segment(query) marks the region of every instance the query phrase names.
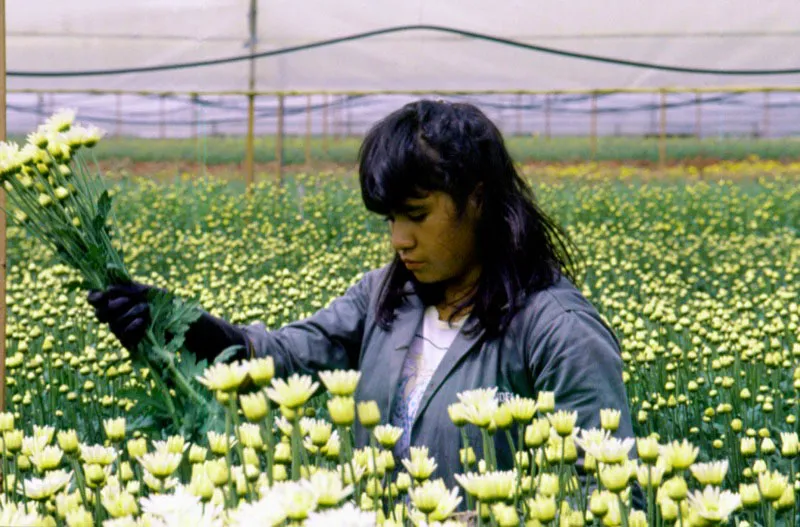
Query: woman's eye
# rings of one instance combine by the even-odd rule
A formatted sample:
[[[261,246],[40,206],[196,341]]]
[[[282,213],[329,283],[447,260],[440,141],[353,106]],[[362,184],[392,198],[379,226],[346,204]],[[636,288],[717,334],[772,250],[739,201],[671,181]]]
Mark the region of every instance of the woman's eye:
[[[418,214],[410,215],[408,216],[411,221],[416,222],[420,222],[424,220],[426,216],[426,214],[422,213],[424,214]]]

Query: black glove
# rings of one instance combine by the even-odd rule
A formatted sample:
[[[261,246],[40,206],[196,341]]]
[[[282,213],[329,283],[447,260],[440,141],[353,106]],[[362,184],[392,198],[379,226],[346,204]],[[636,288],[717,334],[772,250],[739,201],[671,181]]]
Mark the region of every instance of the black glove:
[[[111,286],[104,291],[91,291],[87,297],[88,301],[95,309],[96,318],[100,321],[109,323],[110,329],[126,349],[133,352],[141,341],[150,322],[150,314],[146,294],[155,287],[132,282],[128,284]],[[211,363],[224,349],[233,346],[241,346],[230,361],[249,358],[248,340],[243,330],[202,310],[200,318],[191,324],[185,336],[184,347],[196,355],[198,360],[206,360]]]

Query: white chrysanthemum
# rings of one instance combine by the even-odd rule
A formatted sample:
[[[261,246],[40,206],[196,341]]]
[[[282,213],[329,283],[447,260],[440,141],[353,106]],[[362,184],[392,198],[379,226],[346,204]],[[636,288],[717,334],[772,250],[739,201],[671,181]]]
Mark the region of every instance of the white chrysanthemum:
[[[376,513],[363,511],[349,502],[340,508],[327,510],[323,512],[314,512],[310,513],[305,523],[305,527],[327,527],[331,526],[344,527],[375,527],[377,520]]]
[[[722,491],[717,487],[709,485],[702,492],[696,491],[688,495],[688,500],[690,511],[695,513],[711,524],[717,524],[721,522],[727,521],[729,515],[741,505],[741,500],[740,495],[729,491]]]
[[[200,523],[194,525],[214,525],[213,518],[219,518],[221,509],[210,504],[203,505],[200,499],[189,492],[185,486],[176,486],[175,492],[171,494],[152,495],[146,498],[141,499],[140,503],[143,513],[151,515],[162,520],[168,525],[193,525],[182,521],[174,523],[179,518],[190,518]],[[221,519],[218,524],[221,525]]]
[[[113,447],[105,447],[101,445],[95,445],[89,446],[80,444],[81,458],[87,464],[97,464],[103,466],[107,466],[114,462],[117,456],[117,450]]]
[[[485,404],[489,401],[493,401],[497,402],[496,397],[497,387],[493,387],[489,388],[484,388],[465,391],[457,394],[459,401],[463,404],[469,406],[475,406]]]
[[[69,484],[72,476],[72,472],[67,472],[63,470],[50,471],[44,478],[33,478],[25,480],[25,494],[28,498],[39,501],[47,499],[57,493]]]
[[[456,481],[464,488],[466,492],[475,497],[482,502],[509,498],[514,490],[517,475],[515,471],[510,470],[508,471],[500,471],[488,472],[484,474],[471,473],[455,475]]]
[[[34,452],[30,457],[31,461],[37,468],[41,472],[53,469],[59,466],[63,456],[63,452],[61,448],[57,446],[47,446],[40,451]]]
[[[719,461],[703,463],[694,463],[689,467],[692,474],[697,481],[702,485],[721,485],[727,473],[729,466],[728,459]]]
[[[281,405],[291,409],[296,409],[305,404],[319,387],[319,383],[313,382],[311,376],[294,374],[287,379],[273,379],[271,387],[264,389],[269,398]]]
[[[262,499],[253,503],[242,502],[237,509],[230,514],[229,527],[250,527],[253,523],[254,519],[258,518],[258,524],[265,527],[272,527],[283,523],[286,518],[282,492],[275,490],[280,486],[275,486],[272,490],[268,489],[264,489]]]
[[[205,370],[203,376],[196,376],[197,380],[209,389],[213,391],[229,392],[235,390],[240,386],[247,374],[248,367],[238,362],[236,363],[219,363],[211,366]]]
[[[333,371],[324,371],[319,373],[319,377],[325,387],[332,395],[339,396],[351,396],[355,391],[362,372],[355,370],[335,370]]]
[[[590,446],[595,446],[600,444],[611,436],[611,431],[595,428],[594,428],[589,430],[583,429],[575,438],[576,444],[582,448],[586,452],[592,454],[589,450]]]
[[[417,486],[409,491],[409,497],[416,508],[430,519],[440,521],[447,519],[453,512],[462,499],[458,496],[458,488],[448,490],[442,479],[437,479],[432,481],[427,481]]]
[[[76,111],[71,109],[62,109],[48,118],[44,126],[51,132],[65,132],[69,130],[73,123],[76,115]]]
[[[40,435],[36,435],[28,437],[24,437],[22,443],[22,454],[29,457],[41,452],[49,445],[50,441],[46,436]]]
[[[317,495],[317,502],[322,506],[331,507],[337,505],[353,492],[353,485],[344,486],[341,476],[338,472],[331,470],[320,469],[310,476],[309,481]]]
[[[27,507],[23,504],[17,504],[9,502],[4,495],[0,500],[0,525],[12,527],[28,527],[32,525],[40,525],[41,521],[41,516],[36,512],[34,503],[29,503]]]
[[[602,463],[621,463],[629,460],[629,453],[635,443],[635,439],[630,437],[622,439],[614,437],[608,437],[599,444],[593,445],[587,445],[586,451],[594,457],[598,461]]]

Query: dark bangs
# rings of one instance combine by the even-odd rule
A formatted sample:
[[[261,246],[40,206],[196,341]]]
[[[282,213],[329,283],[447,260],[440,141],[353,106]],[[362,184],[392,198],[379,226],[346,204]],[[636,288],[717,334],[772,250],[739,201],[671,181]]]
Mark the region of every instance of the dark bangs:
[[[372,128],[365,137],[359,152],[359,175],[363,202],[368,210],[381,215],[385,215],[402,210],[404,203],[411,198],[419,198],[431,191],[442,191],[452,196],[459,211],[477,182],[475,177],[470,178],[464,169],[466,158],[460,157],[445,144],[437,144],[442,131],[435,128],[445,121],[448,113],[455,120],[456,106],[437,107],[437,120],[430,115],[432,108],[407,106],[391,114]],[[458,182],[454,177],[458,173]]]

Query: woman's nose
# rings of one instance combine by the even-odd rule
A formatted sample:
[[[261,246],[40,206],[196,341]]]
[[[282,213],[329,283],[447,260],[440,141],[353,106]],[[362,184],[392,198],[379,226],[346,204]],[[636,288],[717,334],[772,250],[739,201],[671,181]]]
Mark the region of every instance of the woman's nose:
[[[406,251],[414,248],[415,242],[411,229],[404,227],[401,222],[394,222],[391,227],[391,244],[395,251]]]

